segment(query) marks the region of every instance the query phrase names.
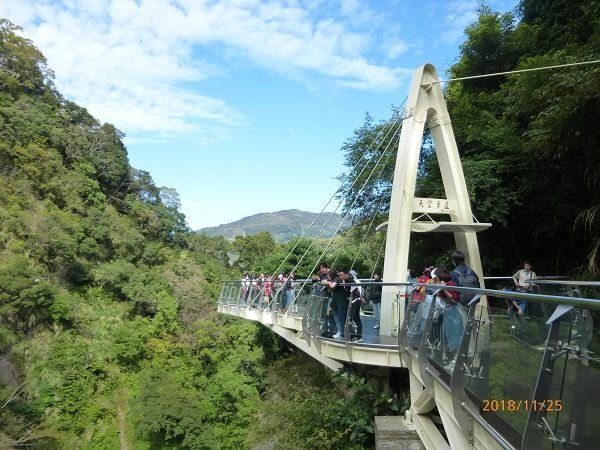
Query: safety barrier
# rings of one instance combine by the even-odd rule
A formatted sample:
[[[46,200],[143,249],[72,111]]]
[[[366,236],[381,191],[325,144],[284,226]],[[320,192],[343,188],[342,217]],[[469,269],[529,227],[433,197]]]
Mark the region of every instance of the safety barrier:
[[[512,292],[481,289],[450,288],[478,296],[469,306],[444,301],[441,294],[446,287],[431,285],[416,285],[428,289],[421,301],[408,303],[399,338],[399,348],[408,367],[411,361],[417,361],[418,375],[423,391],[430,391],[435,399],[433,384],[446,390],[451,395],[453,419],[468,443],[473,444],[473,422],[484,428],[500,447],[529,449],[562,448],[594,448],[600,437],[599,416],[596,407],[600,400],[600,390],[590,388],[600,382],[600,336],[592,324],[600,318],[600,300],[574,296],[583,292],[595,296],[598,287],[596,283],[579,284],[572,282],[553,283],[539,282],[537,292]],[[478,303],[477,298],[482,295],[488,296],[488,305]],[[418,414],[430,413],[423,408]],[[513,306],[513,299],[519,308]],[[437,402],[430,405],[430,411]]]

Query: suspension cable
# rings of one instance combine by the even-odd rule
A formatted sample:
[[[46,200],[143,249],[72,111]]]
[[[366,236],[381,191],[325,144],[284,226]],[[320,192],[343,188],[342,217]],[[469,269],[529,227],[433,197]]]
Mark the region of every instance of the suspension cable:
[[[342,183],[330,198],[323,208],[317,215],[313,221],[298,240],[283,260],[272,274],[272,276],[275,276],[292,254],[302,240],[307,234],[331,202],[340,192],[344,187],[344,183]],[[355,170],[368,152],[380,136],[385,128],[384,126],[379,132],[374,140],[357,161],[352,168],[351,171]],[[388,125],[396,121],[396,116],[399,116],[399,109],[396,109],[388,122]],[[334,215],[339,206],[330,214],[330,218]],[[402,104],[406,102],[407,98],[406,97]],[[354,184],[352,182],[351,188]],[[327,224],[330,219],[328,219]]]
[[[364,157],[364,156],[371,148],[383,132],[384,128],[388,128],[383,140],[384,142],[393,129],[396,134],[402,124],[402,120],[395,120],[400,108],[398,108],[386,124],[393,124],[389,128],[384,126],[378,133],[373,141],[361,156],[359,163]],[[290,272],[295,272],[330,221],[337,210],[344,203],[342,198],[335,209],[331,214],[317,235],[313,239],[309,246],[300,258],[294,267]],[[358,199],[358,195],[363,191],[364,187],[370,179],[374,171],[389,148],[389,142],[388,145],[379,157],[367,179],[359,191],[353,203]],[[331,243],[332,239],[336,236],[346,219],[345,215],[342,215],[342,219],[329,241],[326,250]],[[368,167],[366,163],[349,187],[353,187],[358,181],[360,177]],[[276,272],[280,269],[296,247],[300,243],[301,239],[299,239],[293,249],[288,254],[284,260],[279,266],[277,270],[272,276],[275,276]],[[268,308],[283,289],[285,284],[283,282],[275,294],[272,301],[267,306]],[[322,254],[310,273],[313,273],[323,255]],[[345,183],[342,183],[336,194],[342,189]],[[302,290],[307,283],[308,277],[301,288]],[[369,162],[375,158],[375,154],[369,161]],[[353,169],[357,167],[356,163]],[[405,99],[403,104],[407,101]],[[393,127],[397,124],[396,128]]]
[[[522,69],[510,71],[478,75],[463,77],[454,78],[446,80],[440,80],[432,82],[431,84],[445,83],[474,79],[513,74],[545,70],[569,67],[584,65],[596,64],[600,63],[600,60],[595,60],[591,61],[587,61],[548,66],[526,69]]]
[[[352,203],[349,208],[350,211],[354,205],[363,191],[365,187],[370,180],[377,166],[381,161],[383,157],[389,149],[389,142],[388,145],[384,151],[383,151],[375,165],[359,191],[356,195]],[[335,236],[339,231],[345,219],[345,215],[344,217],[338,226],[333,236],[329,240],[323,251],[320,255],[317,261],[313,267],[310,272],[312,274],[315,270],[321,260],[331,244]],[[301,287],[302,290],[307,283],[309,279],[306,279]],[[360,175],[357,176],[357,180]],[[398,128],[402,125],[400,124]]]
[[[372,217],[362,240],[358,247],[360,251],[361,246],[365,244],[366,241],[373,226],[374,222],[377,217],[377,212],[379,211],[385,197],[381,196],[377,204],[374,209]],[[359,255],[359,251],[357,251],[353,261],[352,262],[350,269],[353,269]],[[391,183],[393,179],[393,171],[387,182]],[[388,161],[385,163],[389,162],[391,153],[388,156]],[[385,164],[381,166],[383,167],[382,173],[385,168]]]
[[[381,196],[380,200],[376,206],[373,211],[373,215],[369,226],[367,230],[364,235],[364,237],[359,247],[366,241],[375,219],[377,217],[376,212],[380,210],[381,205],[385,197]],[[389,153],[386,162],[380,166],[381,170],[379,175],[382,175],[393,154],[394,153]],[[339,248],[332,263],[331,262],[331,267],[335,267],[335,265],[342,251],[342,248]],[[358,252],[351,264],[350,270],[354,268],[354,265],[358,257]],[[387,180],[388,184],[392,182],[394,174],[392,170],[391,176]],[[373,190],[375,187],[373,185]],[[400,126],[398,129],[402,127]]]
[[[343,199],[341,199],[337,206],[319,232],[313,239],[309,246],[299,260],[292,270],[292,272],[296,270],[317,240],[337,210],[343,203]],[[369,181],[384,155],[389,150],[390,142],[379,157],[367,179],[359,191],[353,203],[358,199],[358,195],[363,191],[366,184]],[[362,168],[350,186],[351,189],[359,180],[361,176],[368,168],[368,162]],[[392,130],[395,134],[401,126],[401,122],[400,121],[395,129],[395,125],[388,129],[383,139],[385,141]],[[342,219],[331,239],[335,236],[347,218],[342,214]],[[366,151],[364,152],[360,159],[362,160]],[[373,142],[367,150],[368,151],[373,144]],[[374,155],[369,162],[375,158]]]
[[[380,248],[376,259],[371,273],[370,278],[373,278],[375,271],[381,255],[383,251],[387,238],[387,234],[385,234]]]
[[[380,163],[382,158],[392,145],[397,143],[392,139],[388,143],[380,156],[378,160],[373,167],[369,176],[359,191],[356,195],[354,200],[351,206],[355,203],[364,189],[369,180],[372,176],[375,170]],[[385,170],[385,166],[391,158],[392,153],[390,152],[387,156],[385,164],[380,164],[380,174]],[[393,135],[397,135],[398,131],[401,129],[402,123],[401,119],[397,124],[395,129],[390,129],[390,131],[393,131]],[[339,230],[341,225],[346,221],[348,214],[344,214],[342,220],[339,227],[334,234],[330,239],[331,242]],[[337,253],[333,263],[332,262],[332,267],[334,266],[341,253],[341,248]],[[356,176],[355,181],[358,179],[364,170]],[[372,186],[371,189],[375,189],[375,186]],[[316,267],[316,265],[311,272],[312,273]],[[389,130],[386,136],[389,134]],[[343,200],[339,203],[341,204]]]
[[[397,129],[394,131],[396,135],[401,128],[403,121],[407,119],[406,114],[402,114],[400,118]],[[336,253],[335,257],[332,263],[331,262],[331,267],[335,267],[335,265],[340,255],[341,255],[342,249],[340,248]],[[393,153],[389,153],[388,158],[385,163],[381,167],[381,174],[382,174]],[[395,111],[399,111],[406,102],[407,98],[401,104]],[[383,196],[375,209],[376,212],[378,210],[383,200]],[[391,178],[387,181],[390,183],[392,182],[394,174],[392,170]],[[370,231],[371,225],[365,235],[365,242],[368,235],[368,231]],[[351,270],[358,256],[358,253],[352,264]],[[388,147],[395,142],[391,141],[388,143]],[[373,219],[376,217],[374,215]]]

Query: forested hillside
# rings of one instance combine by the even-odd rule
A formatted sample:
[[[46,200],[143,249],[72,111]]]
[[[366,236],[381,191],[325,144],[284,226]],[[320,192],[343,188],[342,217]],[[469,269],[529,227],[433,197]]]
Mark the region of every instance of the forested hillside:
[[[277,242],[287,242],[299,236],[310,238],[316,237],[329,238],[336,234],[338,227],[342,230],[348,227],[344,224],[339,227],[342,218],[339,214],[327,212],[320,214],[292,209],[267,213],[261,213],[246,217],[227,224],[199,229],[197,232],[209,236],[222,236],[232,241],[236,236],[243,236],[266,232],[270,233]]]
[[[99,123],[84,109],[60,96],[52,84],[52,75],[42,54],[30,42],[16,35],[14,25],[2,20],[0,28],[0,350],[6,354],[18,375],[9,376],[0,390],[0,448],[31,444],[43,448],[157,448],[232,448],[244,442],[247,427],[256,412],[270,343],[277,344],[270,336],[259,336],[256,326],[215,316],[210,281],[228,277],[224,242],[203,240],[189,232],[173,191],[156,187],[149,174],[130,167],[120,132],[111,125]]]
[[[175,190],[156,186],[148,173],[131,168],[121,134],[113,125],[100,123],[83,108],[63,98],[52,84],[53,74],[32,42],[19,36],[16,25],[0,20],[0,448],[81,449],[227,449],[266,445],[275,448],[362,448],[373,443],[373,414],[399,412],[402,403],[355,375],[335,379],[320,366],[297,355],[269,331],[253,323],[217,315],[215,302],[222,280],[240,277],[243,271],[273,271],[289,252],[290,256],[280,270],[289,271],[306,251],[308,259],[298,268],[298,274],[308,275],[324,245],[311,246],[308,240],[279,245],[268,232],[239,238],[230,243],[222,237],[199,236],[188,229]],[[332,248],[347,263],[353,255],[341,251],[348,243],[340,237]]]
[[[318,365],[304,359],[263,327],[216,314],[215,302],[221,280],[238,278],[245,271],[271,273],[295,269],[300,277],[309,276],[319,258],[341,266],[354,266],[362,277],[381,267],[382,235],[364,232],[373,215],[386,215],[392,162],[375,183],[378,195],[355,200],[349,183],[347,208],[363,224],[328,243],[297,240],[281,245],[267,232],[233,240],[192,234],[180,210],[176,191],[155,185],[150,174],[130,166],[121,133],[111,124],[102,124],[81,107],[61,96],[52,83],[53,74],[35,44],[20,36],[16,26],[0,18],[0,448],[112,449],[365,448],[373,444],[372,416],[397,412],[404,407],[402,395],[394,399],[359,374],[334,378]],[[596,124],[600,111],[600,66],[593,65],[451,83],[445,92],[476,217],[495,226],[480,236],[485,273],[506,274],[524,258],[534,259],[538,273],[566,274],[595,273],[599,247],[600,128]],[[600,2],[580,0],[522,0],[518,15],[501,15],[482,7],[477,22],[470,27],[450,76],[455,77],[600,59]],[[418,181],[418,195],[438,196],[441,182],[430,140],[425,140]],[[453,241],[437,237],[415,240],[413,266],[446,261]],[[383,126],[369,119],[342,148],[350,167]]]

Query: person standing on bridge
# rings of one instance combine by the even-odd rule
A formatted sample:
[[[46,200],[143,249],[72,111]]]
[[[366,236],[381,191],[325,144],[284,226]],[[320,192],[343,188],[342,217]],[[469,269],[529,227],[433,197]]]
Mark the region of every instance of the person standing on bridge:
[[[452,259],[455,267],[450,274],[451,275],[451,279],[457,287],[474,288],[480,288],[481,286],[480,279],[474,270],[465,263],[465,256],[463,252],[459,250],[455,250],[452,255]],[[468,310],[469,304],[474,298],[476,294],[466,291],[460,291],[456,307],[453,313],[457,312],[460,313],[462,327],[467,323]]]
[[[284,284],[285,294],[285,299],[284,310],[288,310],[294,301],[294,286],[293,282],[295,281],[295,276],[294,272],[290,272]]]
[[[372,327],[375,329],[380,329],[381,310],[382,286],[373,285],[370,290],[371,295],[370,299],[373,305],[373,309],[375,318],[375,325]],[[382,283],[382,279],[379,273],[373,273],[373,283]]]
[[[348,277],[347,271],[343,270],[337,271],[333,269],[329,271],[327,280],[320,281],[321,283],[329,287],[332,292],[332,299],[331,304],[338,332],[332,337],[335,339],[345,339],[345,326],[348,308],[349,306],[350,286],[345,284]]]
[[[458,287],[477,288],[481,287],[480,281],[478,276],[472,268],[466,265],[465,260],[465,254],[461,251],[457,250],[452,253],[452,259],[455,266],[451,273],[451,277]],[[474,294],[467,292],[461,292],[459,302],[461,306],[466,307],[476,294]],[[466,319],[466,311],[464,315]]]
[[[517,290],[529,291],[533,288],[532,284],[527,281],[535,279],[537,278],[536,272],[532,271],[532,264],[528,261],[524,261],[523,268],[517,271],[513,274],[512,278]]]
[[[272,278],[269,274],[265,274],[264,288],[263,295],[264,308],[268,308],[271,304],[272,298],[273,283]]]
[[[360,315],[361,306],[364,301],[364,294],[362,286],[355,285],[350,288],[350,296],[351,306],[350,317],[353,329],[355,329],[355,333],[351,337],[353,342],[362,342],[362,323]],[[355,270],[350,270],[346,282],[351,283],[359,284],[361,283]]]
[[[245,271],[242,281],[242,294],[244,302],[244,305],[248,304],[247,303],[250,292],[251,282],[251,277],[249,273]]]
[[[442,355],[444,365],[452,365],[462,340],[464,332],[465,318],[462,313],[463,308],[459,301],[460,297],[460,293],[456,291],[447,289],[441,289],[437,294],[438,299],[444,303],[442,315],[441,329]],[[439,280],[441,285],[450,287],[457,285],[448,271],[442,268],[436,268],[435,275]]]
[[[319,296],[321,303],[321,318],[320,335],[323,337],[331,338],[338,332],[332,307],[332,303],[331,290],[321,282],[328,279],[328,272],[329,272],[327,263],[321,262],[319,265],[319,274],[313,278],[313,282],[321,284],[315,286],[319,289],[314,292]]]

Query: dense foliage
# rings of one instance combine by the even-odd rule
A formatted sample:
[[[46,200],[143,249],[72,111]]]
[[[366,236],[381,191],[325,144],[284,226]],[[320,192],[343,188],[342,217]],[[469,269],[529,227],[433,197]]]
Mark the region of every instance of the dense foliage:
[[[347,369],[332,378],[321,364],[305,356],[276,362],[269,372],[267,383],[269,387],[265,395],[267,402],[260,415],[260,420],[249,440],[252,445],[262,444],[277,449],[324,449],[341,450],[370,448],[374,443],[374,416],[383,415],[393,415],[403,412],[409,405],[409,398],[398,400],[386,393],[380,381],[373,377],[368,383],[366,378]]]
[[[600,130],[593,119],[600,114],[600,66],[597,64],[476,79],[450,83],[445,92],[475,216],[482,222],[491,222],[494,228],[479,235],[485,271],[489,274],[507,274],[524,259],[534,260],[539,273],[568,274],[581,271],[584,265],[595,271],[600,243],[600,233],[597,213],[599,206]],[[516,18],[512,13],[498,14],[485,7],[480,8],[477,22],[468,27],[458,60],[450,69],[450,78],[501,72],[600,59],[600,3],[596,1],[542,1],[522,0]],[[389,174],[394,161],[390,160],[385,168],[370,181],[376,194],[366,198],[355,188],[346,189],[346,209],[365,220],[375,215],[384,215],[387,208],[378,207],[379,195],[387,196],[385,202],[389,202]],[[429,197],[443,196],[441,179],[436,158],[429,141],[425,140],[417,185],[417,195]],[[373,153],[375,136],[389,124],[374,124],[368,119],[344,147],[349,168],[363,154]],[[415,237],[412,265],[417,267],[443,259],[453,246],[452,239],[436,237],[431,238]],[[351,169],[342,178],[350,181],[354,175]]]
[[[180,211],[177,194],[171,189],[157,187],[148,173],[130,167],[120,131],[108,124],[101,124],[84,109],[65,99],[55,89],[44,57],[31,42],[19,36],[17,27],[4,20],[0,21],[0,323],[0,350],[10,357],[20,376],[5,377],[0,396],[0,447],[35,445],[41,448],[127,448],[128,442],[138,448],[234,448],[245,442],[246,430],[258,408],[269,345],[277,345],[273,337],[258,334],[256,326],[214,315],[215,282],[240,269],[227,265],[228,246],[223,239],[207,239],[191,234]]]

